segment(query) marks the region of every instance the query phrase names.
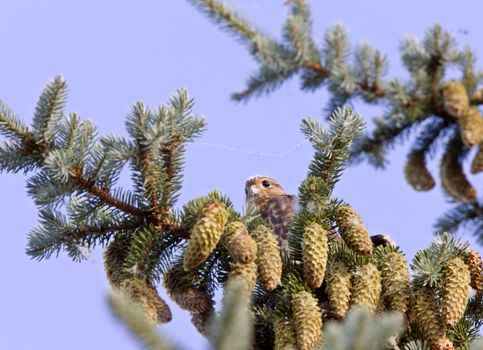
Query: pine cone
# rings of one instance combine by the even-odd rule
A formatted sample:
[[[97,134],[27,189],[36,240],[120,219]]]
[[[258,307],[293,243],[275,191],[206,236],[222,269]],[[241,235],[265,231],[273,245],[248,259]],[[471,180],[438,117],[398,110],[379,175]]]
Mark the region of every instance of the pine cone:
[[[258,270],[258,275],[261,282],[267,291],[272,291],[280,284],[282,271],[282,262],[280,252],[280,246],[278,241],[271,229],[263,225],[260,225],[254,230],[253,235],[257,244],[257,254],[256,263]]]
[[[381,266],[382,288],[382,296],[388,309],[398,311],[404,314],[408,309],[410,294],[410,280],[409,271],[407,267],[407,262],[401,253],[392,252],[385,255],[382,259]]]
[[[453,326],[460,320],[464,313],[468,300],[468,294],[471,281],[470,271],[468,267],[461,258],[453,258],[448,263],[445,269],[444,273],[442,297],[442,314],[444,323],[449,327]]]
[[[467,179],[462,167],[457,158],[455,158],[450,154],[446,154],[443,158],[440,167],[442,185],[447,194],[459,202],[466,203],[476,202],[477,194],[476,190]]]
[[[478,150],[475,156],[472,161],[471,166],[471,172],[472,174],[476,174],[483,171],[483,143],[480,143]]]
[[[371,255],[373,246],[367,230],[357,213],[349,206],[341,206],[336,209],[335,216],[336,223],[339,228],[339,232],[347,245],[357,253],[363,255]]]
[[[107,248],[104,253],[104,267],[108,281],[113,289],[118,289],[125,278],[125,274],[123,272],[123,265],[129,251],[129,245],[126,239],[120,237],[114,239]]]
[[[483,102],[483,89],[479,89],[473,94],[472,98],[473,102],[477,104],[482,104]]]
[[[451,340],[445,336],[444,336],[437,340],[437,341],[433,346],[434,349],[437,350],[454,350],[455,348]]]
[[[169,296],[177,303],[180,308],[188,311],[191,313],[209,313],[212,311],[214,302],[210,296],[206,291],[199,290],[192,287],[186,288],[188,289],[177,291],[172,291],[168,290]]]
[[[445,109],[452,117],[458,118],[462,117],[468,108],[469,106],[469,98],[465,88],[463,84],[459,82],[453,81],[448,81],[443,86],[443,101]]]
[[[471,287],[480,295],[483,290],[483,264],[482,259],[479,253],[471,249],[465,261],[469,268],[471,277]]]
[[[331,265],[328,271],[328,275],[326,283],[326,289],[332,311],[336,316],[340,318],[344,316],[349,308],[351,292],[351,276],[347,267],[344,263],[335,260]]]
[[[323,281],[325,273],[328,255],[328,240],[327,233],[318,223],[312,223],[305,227],[304,232],[302,245],[303,255],[303,265],[304,271],[307,277],[309,286],[313,288],[317,288],[320,287]]]
[[[352,292],[351,305],[356,307],[361,306],[368,307],[372,312],[376,310],[380,299],[382,286],[381,285],[381,275],[374,264],[369,263],[358,268],[353,277]]]
[[[476,107],[470,107],[467,111],[462,118],[459,119],[460,134],[463,142],[466,146],[471,147],[482,142],[483,140],[483,119],[479,111]]]
[[[227,248],[233,260],[233,262],[243,264],[251,263],[255,260],[257,252],[257,244],[249,234],[247,228],[242,223],[238,222],[234,222],[227,226],[227,232],[229,232],[229,239]]]
[[[435,297],[430,289],[424,287],[413,291],[411,303],[411,317],[412,321],[417,323],[424,337],[430,344],[432,349],[437,350],[444,349],[445,344],[447,344],[445,330],[444,326],[441,321],[438,311],[437,304]]]
[[[225,230],[224,237],[226,242],[228,243],[235,235],[245,233],[245,231],[248,235],[248,230],[244,223],[240,221],[232,221],[226,225]]]
[[[220,238],[223,233],[225,224],[227,220],[228,214],[223,203],[216,201],[210,201],[205,204],[197,221],[192,229],[190,238],[184,254],[183,266],[186,271],[191,270],[198,266],[206,260],[215,248]]]
[[[292,324],[288,321],[277,319],[274,323],[274,331],[275,335],[274,344],[274,350],[297,350],[297,340],[295,330]]]
[[[434,179],[431,174],[427,168],[425,158],[423,154],[417,153],[411,153],[408,158],[404,170],[405,178],[407,182],[411,185],[414,190],[419,191],[428,191],[435,187],[435,183]]]
[[[239,276],[243,278],[247,281],[247,285],[250,293],[252,291],[255,285],[256,281],[257,273],[256,275],[257,267],[256,262],[252,262],[247,264],[241,263],[231,263],[231,269],[228,275],[228,280],[235,278]]]
[[[122,282],[120,287],[120,291],[143,309],[146,316],[155,323],[166,323],[172,320],[171,310],[164,300],[160,297],[155,288],[142,280],[135,278],[130,279],[127,279]]]
[[[210,321],[212,313],[210,312],[206,312],[204,313],[198,313],[192,314],[191,321],[191,322],[195,327],[199,333],[205,337],[207,337],[209,333]]]
[[[322,321],[320,308],[317,304],[317,299],[313,297],[310,293],[303,291],[297,293],[292,296],[292,306],[293,324],[296,332],[298,349],[303,350],[309,350],[319,343],[321,336],[321,331]]]

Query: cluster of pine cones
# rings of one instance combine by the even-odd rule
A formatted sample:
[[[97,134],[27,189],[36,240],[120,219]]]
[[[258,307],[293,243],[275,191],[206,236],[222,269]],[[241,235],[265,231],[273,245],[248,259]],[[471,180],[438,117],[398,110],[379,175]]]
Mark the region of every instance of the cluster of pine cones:
[[[448,147],[440,163],[440,173],[443,187],[446,193],[459,202],[468,203],[477,201],[477,192],[465,176],[460,159],[463,152],[463,147],[471,148],[478,147],[476,154],[472,160],[470,170],[473,175],[483,171],[483,118],[477,107],[470,104],[470,99],[464,85],[460,82],[454,81],[447,81],[442,88],[442,96],[444,108],[448,115],[453,118],[459,129],[459,140],[449,142]],[[428,191],[435,186],[435,181],[426,166],[425,154],[413,151],[409,156],[405,168],[405,177],[409,184],[417,191]],[[473,101],[483,101],[483,90],[478,90],[471,99]]]
[[[301,272],[305,281],[305,286],[289,293],[288,313],[283,315],[274,313],[271,320],[275,335],[274,349],[290,349],[311,350],[323,341],[322,325],[324,318],[343,318],[352,307],[365,307],[375,312],[394,310],[407,315],[410,324],[416,324],[433,350],[451,350],[453,346],[447,335],[447,330],[455,325],[463,316],[468,301],[470,286],[480,295],[483,288],[481,258],[477,252],[468,250],[465,257],[455,257],[449,260],[444,268],[441,287],[411,287],[408,265],[402,253],[394,246],[374,249],[367,230],[357,213],[349,205],[338,206],[334,214],[334,219],[344,243],[358,256],[365,258],[364,263],[352,265],[330,253],[331,242],[328,233],[322,226],[315,222],[305,223],[301,245],[302,260],[297,264],[292,262]],[[260,286],[267,292],[276,293],[284,289],[283,276],[286,272],[278,240],[270,228],[262,224],[250,231],[242,221],[228,222],[228,212],[221,201],[213,200],[204,204],[193,227],[183,257],[183,270],[194,271],[222,244],[232,259],[228,279],[241,278],[246,280],[248,288],[247,293],[251,294],[258,278]],[[200,289],[181,287],[172,268],[164,275],[164,284],[173,300],[182,308],[191,312],[193,323],[201,334],[207,335],[210,316],[214,313],[212,297]],[[162,311],[157,294],[149,284],[143,289],[131,280],[119,282],[109,271],[110,263],[106,262],[108,275],[113,286],[125,292],[144,307],[153,320],[164,323],[167,318]],[[114,248],[111,244],[106,253],[106,261]],[[326,299],[316,298],[322,288]],[[331,305],[328,309],[323,304]]]

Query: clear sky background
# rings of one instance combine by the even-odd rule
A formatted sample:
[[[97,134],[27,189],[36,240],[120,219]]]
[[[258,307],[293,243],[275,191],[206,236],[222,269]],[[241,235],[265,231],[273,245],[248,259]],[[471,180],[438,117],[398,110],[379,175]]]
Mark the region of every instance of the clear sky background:
[[[70,86],[68,109],[96,122],[102,134],[125,134],[124,119],[132,103],[141,100],[153,107],[165,102],[178,87],[187,87],[196,100],[195,111],[206,116],[210,128],[198,142],[226,145],[239,151],[198,144],[189,146],[184,185],[179,204],[216,188],[229,195],[240,210],[244,202],[243,184],[246,178],[254,174],[266,174],[277,178],[289,193],[295,193],[306,172],[313,151],[306,142],[282,158],[262,156],[258,153],[282,153],[293,148],[303,140],[299,127],[301,118],[307,116],[324,118],[322,110],[328,99],[326,92],[300,93],[298,80],[294,79],[270,96],[242,104],[230,101],[229,94],[244,88],[247,75],[257,67],[245,48],[215,26],[184,0],[93,1],[45,0],[0,0],[0,98],[22,117],[30,121],[38,97],[46,82],[57,74],[63,74]],[[105,295],[110,290],[103,271],[102,252],[98,249],[93,251],[88,261],[79,264],[71,262],[65,255],[38,263],[25,256],[26,234],[37,224],[37,210],[26,194],[24,176],[4,173],[0,178],[0,274],[0,349],[28,350],[99,349],[133,350],[141,348],[111,316],[105,304]],[[475,0],[448,1],[312,0],[315,32],[320,44],[324,31],[335,22],[345,23],[353,44],[367,39],[388,55],[391,76],[407,77],[400,64],[398,46],[403,35],[422,36],[429,26],[437,22],[454,34],[461,45],[469,44],[481,58],[483,51],[483,2]],[[417,249],[427,246],[432,238],[432,225],[437,217],[449,208],[439,187],[428,193],[416,193],[405,183],[402,171],[407,147],[398,147],[392,154],[392,162],[387,171],[377,171],[364,164],[347,170],[334,193],[350,202],[359,213],[372,234],[389,233],[411,259]],[[236,0],[232,2],[268,32],[278,37],[287,10],[282,0]],[[188,315],[169,302],[174,312],[174,322],[159,329],[186,349],[199,349],[208,347],[190,324]],[[355,106],[367,119],[379,115],[380,109],[373,107]],[[481,176],[470,179],[482,190]],[[437,175],[436,164],[431,164],[433,173]],[[253,155],[239,150],[254,150]]]

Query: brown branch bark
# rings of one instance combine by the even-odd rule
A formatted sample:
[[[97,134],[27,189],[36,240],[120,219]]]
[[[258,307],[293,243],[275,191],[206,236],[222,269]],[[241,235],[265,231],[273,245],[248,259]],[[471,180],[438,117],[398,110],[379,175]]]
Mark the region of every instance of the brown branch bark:
[[[85,190],[89,193],[97,197],[104,202],[127,213],[140,217],[144,216],[144,212],[140,209],[129,204],[111,195],[108,189],[104,188],[97,187],[93,181],[85,178],[78,169],[72,169],[71,172],[74,177],[76,185],[80,188]]]

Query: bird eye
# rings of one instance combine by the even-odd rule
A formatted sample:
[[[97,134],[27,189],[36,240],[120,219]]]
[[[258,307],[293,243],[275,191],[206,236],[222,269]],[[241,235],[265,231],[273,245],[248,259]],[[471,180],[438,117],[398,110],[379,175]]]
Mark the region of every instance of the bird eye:
[[[265,179],[262,183],[263,187],[267,188],[270,187],[270,182],[266,180]]]

